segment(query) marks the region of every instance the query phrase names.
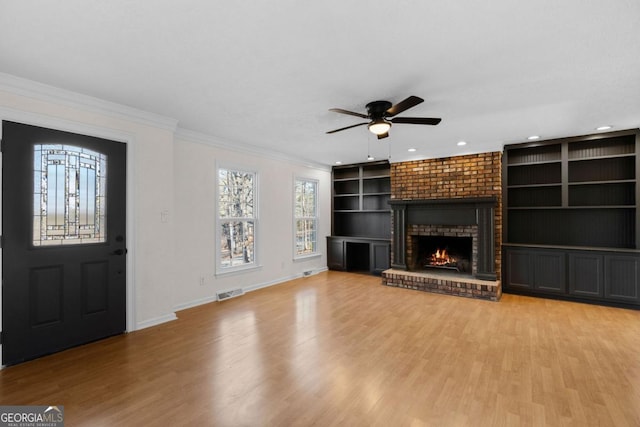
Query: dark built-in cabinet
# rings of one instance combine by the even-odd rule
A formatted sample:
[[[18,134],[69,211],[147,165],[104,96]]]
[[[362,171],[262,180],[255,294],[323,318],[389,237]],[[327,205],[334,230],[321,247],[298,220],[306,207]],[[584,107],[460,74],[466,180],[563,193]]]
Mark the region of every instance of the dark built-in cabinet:
[[[379,274],[390,266],[391,216],[389,202],[391,195],[390,166],[387,161],[358,164],[335,166],[332,171],[332,235],[327,237],[328,267],[333,270],[352,271],[363,271]]]
[[[624,131],[532,143],[505,146],[503,161],[504,249],[503,290],[527,294],[556,296],[570,299],[640,306],[640,234],[639,210],[640,190],[636,179],[640,164],[638,153],[640,130]]]

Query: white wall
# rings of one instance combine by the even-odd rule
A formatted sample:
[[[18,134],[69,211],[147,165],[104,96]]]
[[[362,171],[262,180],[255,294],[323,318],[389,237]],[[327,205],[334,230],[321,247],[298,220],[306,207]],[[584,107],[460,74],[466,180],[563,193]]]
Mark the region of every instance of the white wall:
[[[330,170],[262,153],[234,148],[234,144],[184,131],[176,133],[177,122],[171,119],[0,73],[0,120],[9,120],[127,142],[128,163],[127,168],[128,317],[126,326],[130,331],[175,319],[175,310],[214,300],[215,291],[239,287],[251,290],[301,276],[304,271],[319,271],[326,268],[325,236],[330,234]],[[249,168],[259,172],[260,231],[258,246],[261,268],[224,277],[215,277],[215,180],[216,162]],[[293,261],[293,235],[292,216],[294,175],[319,180],[320,206],[319,257],[298,261]],[[200,284],[200,276],[205,278],[204,286]]]
[[[330,234],[330,169],[300,165],[294,162],[253,153],[221,147],[218,140],[203,138],[191,139],[179,134],[174,145],[176,248],[176,271],[179,281],[175,296],[178,309],[213,300],[217,291],[240,287],[249,290],[299,277],[306,271],[316,272],[326,268],[326,236]],[[216,276],[216,242],[215,235],[216,169],[217,165],[230,166],[258,172],[259,192],[259,226],[257,244],[257,255],[261,268],[234,274]],[[293,261],[293,182],[295,176],[319,180],[319,228],[318,239],[320,256],[307,259]],[[204,285],[200,284],[200,277],[204,277]]]

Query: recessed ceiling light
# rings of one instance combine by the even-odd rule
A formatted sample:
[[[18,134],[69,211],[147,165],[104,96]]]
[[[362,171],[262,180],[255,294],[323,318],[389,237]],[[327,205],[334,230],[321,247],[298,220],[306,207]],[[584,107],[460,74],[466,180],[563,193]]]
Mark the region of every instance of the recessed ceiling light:
[[[367,160],[373,160],[376,159],[372,156],[370,154],[367,158]]]
[[[541,137],[537,135],[534,135],[530,136],[526,139],[531,140],[536,140],[540,138]]]
[[[413,152],[417,151],[416,148],[410,148],[409,147],[408,152]]]
[[[459,146],[463,146],[467,144],[465,141],[460,141],[456,144]]]
[[[335,164],[339,164],[338,165],[343,163],[340,161],[336,161]]]
[[[605,126],[600,126],[595,129],[599,131],[607,130],[612,128],[612,126],[608,125],[603,125]]]

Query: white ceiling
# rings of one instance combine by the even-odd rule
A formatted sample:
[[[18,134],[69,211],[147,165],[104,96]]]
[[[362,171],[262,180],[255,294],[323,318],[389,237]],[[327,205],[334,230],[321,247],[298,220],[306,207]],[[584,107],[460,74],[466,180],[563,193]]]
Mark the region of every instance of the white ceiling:
[[[538,134],[544,139],[593,133],[596,126],[611,124],[614,130],[640,127],[640,1],[634,0],[431,0],[362,1],[346,0],[301,1],[291,0],[254,1],[166,0],[80,0],[46,1],[0,0],[0,72],[6,73],[178,119],[181,128],[207,134],[240,146],[247,145],[326,165],[366,161],[367,154],[396,161],[499,150],[507,143],[524,142],[529,135]],[[382,99],[396,103],[413,94],[427,101],[398,116],[442,117],[439,126],[395,125],[386,139],[379,141],[364,126],[327,136],[326,131],[361,122],[360,118],[328,112],[332,106],[363,113],[367,102]],[[461,139],[468,142],[463,148],[456,145]]]

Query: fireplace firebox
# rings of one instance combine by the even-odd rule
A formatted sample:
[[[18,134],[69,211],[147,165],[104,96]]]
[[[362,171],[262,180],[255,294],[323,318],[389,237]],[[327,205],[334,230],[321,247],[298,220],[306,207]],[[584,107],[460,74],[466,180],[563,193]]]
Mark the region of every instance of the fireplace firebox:
[[[411,271],[452,272],[472,275],[472,237],[438,236],[414,236],[412,242],[414,247],[412,251],[414,255],[410,267]]]

